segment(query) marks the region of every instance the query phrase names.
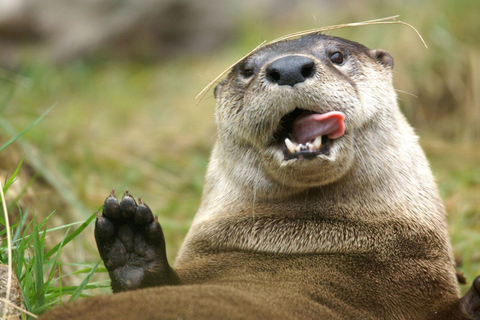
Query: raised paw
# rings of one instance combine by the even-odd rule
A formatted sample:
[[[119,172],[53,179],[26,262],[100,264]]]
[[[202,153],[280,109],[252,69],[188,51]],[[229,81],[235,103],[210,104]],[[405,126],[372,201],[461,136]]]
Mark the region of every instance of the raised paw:
[[[139,198],[138,203],[126,190],[119,203],[113,191],[105,200],[103,207],[102,215],[98,214],[95,225],[95,238],[100,255],[109,273],[113,292],[122,291],[154,286],[179,284],[180,280],[175,272],[167,262],[164,235],[156,217],[152,213],[148,206]]]
[[[469,315],[469,319],[480,320],[480,276],[477,276],[473,282],[470,289],[466,294],[460,301],[460,307],[465,313]]]

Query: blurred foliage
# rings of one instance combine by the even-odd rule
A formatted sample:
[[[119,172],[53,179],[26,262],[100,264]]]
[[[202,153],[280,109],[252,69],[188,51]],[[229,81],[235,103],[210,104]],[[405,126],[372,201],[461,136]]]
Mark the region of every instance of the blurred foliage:
[[[100,289],[107,287],[104,280],[97,282],[90,281],[95,272],[107,272],[104,268],[97,269],[100,260],[93,267],[91,263],[74,263],[67,265],[62,253],[65,246],[78,237],[82,232],[94,219],[97,215],[93,214],[84,222],[67,224],[47,229],[47,224],[56,211],[49,214],[38,222],[36,217],[29,212],[30,208],[23,211],[20,202],[27,192],[26,188],[18,189],[19,174],[23,160],[16,166],[7,171],[4,182],[0,183],[1,193],[0,202],[1,210],[0,219],[0,265],[8,267],[8,271],[16,280],[12,280],[12,287],[17,287],[22,296],[12,301],[23,309],[21,319],[34,319],[29,315],[24,315],[24,311],[34,314],[39,314],[55,305],[61,304],[66,297],[73,301],[80,297],[84,297],[90,295],[85,291]],[[6,149],[46,116],[52,107],[5,143],[0,144],[0,153]],[[72,278],[80,279],[78,285],[71,285]],[[3,315],[10,319],[14,318],[13,314],[8,315],[2,307]],[[0,108],[0,112],[8,101],[4,100]],[[0,118],[1,125],[5,126],[5,120]]]
[[[39,152],[35,155],[45,160],[45,165],[67,182],[66,186],[90,209],[98,208],[113,187],[122,190],[127,187],[134,196],[141,196],[158,214],[165,231],[170,260],[174,258],[200,201],[204,174],[215,135],[213,93],[209,92],[201,101],[194,100],[195,95],[223,70],[263,41],[301,30],[341,23],[367,20],[400,14],[400,19],[413,25],[421,32],[430,49],[425,49],[411,28],[399,25],[367,26],[336,31],[331,34],[360,42],[371,48],[382,47],[395,57],[394,79],[402,109],[417,129],[430,159],[449,213],[451,231],[456,255],[469,279],[480,272],[480,239],[479,154],[477,145],[480,141],[480,33],[479,0],[393,0],[386,3],[378,0],[324,1],[321,8],[315,1],[302,2],[293,10],[275,12],[275,18],[264,22],[263,14],[245,7],[241,13],[245,19],[236,27],[229,44],[209,56],[178,56],[156,62],[113,59],[104,54],[59,67],[43,63],[30,54],[22,68],[14,77],[0,76],[0,100],[15,91],[2,115],[16,128],[22,128],[40,115],[49,105],[56,104],[55,110],[25,136],[25,140]],[[51,212],[59,194],[50,190],[47,197],[41,196],[49,186],[41,183],[33,196],[37,215]],[[91,240],[85,239],[88,250],[71,259],[77,261],[97,261]],[[9,150],[11,158],[25,153],[22,148]],[[61,218],[67,222],[76,220],[65,210]],[[9,138],[0,129],[0,142]],[[65,208],[74,211],[66,200]]]

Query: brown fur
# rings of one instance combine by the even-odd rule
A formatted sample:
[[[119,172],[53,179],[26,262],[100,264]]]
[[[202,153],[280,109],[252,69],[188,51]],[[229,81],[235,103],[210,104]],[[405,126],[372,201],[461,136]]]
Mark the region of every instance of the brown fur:
[[[86,299],[46,314],[42,319],[374,319],[469,319],[459,309],[459,295],[443,207],[428,164],[415,135],[398,108],[391,78],[393,58],[382,50],[370,50],[359,44],[334,37],[311,35],[295,40],[281,42],[262,48],[240,62],[216,89],[218,136],[207,174],[203,200],[177,260],[176,269],[183,285],[157,287]],[[282,117],[296,108],[322,113],[335,110],[345,112],[346,134],[334,142],[329,156],[285,161],[281,148],[274,138]],[[270,84],[265,77],[265,67],[273,61],[292,54],[304,56],[315,61],[315,76],[293,87]],[[335,51],[342,51],[346,57],[344,65],[333,65],[327,58]],[[247,68],[255,70],[253,77],[241,76]]]

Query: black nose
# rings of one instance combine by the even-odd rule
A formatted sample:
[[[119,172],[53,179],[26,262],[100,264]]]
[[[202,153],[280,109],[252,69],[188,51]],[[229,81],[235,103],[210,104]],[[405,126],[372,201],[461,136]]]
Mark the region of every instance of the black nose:
[[[308,78],[313,77],[315,73],[315,65],[313,60],[304,56],[292,55],[275,60],[266,67],[266,78],[271,82],[280,85],[289,85],[293,87],[295,84],[303,82]]]

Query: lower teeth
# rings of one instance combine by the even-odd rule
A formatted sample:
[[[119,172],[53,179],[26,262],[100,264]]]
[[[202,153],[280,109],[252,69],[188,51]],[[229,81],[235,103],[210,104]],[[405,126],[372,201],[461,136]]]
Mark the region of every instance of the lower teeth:
[[[322,144],[322,136],[317,136],[312,143],[308,141],[305,145],[296,143],[287,138],[285,140],[285,145],[290,153],[291,154],[303,151],[312,151],[310,152],[316,151],[320,149]]]

